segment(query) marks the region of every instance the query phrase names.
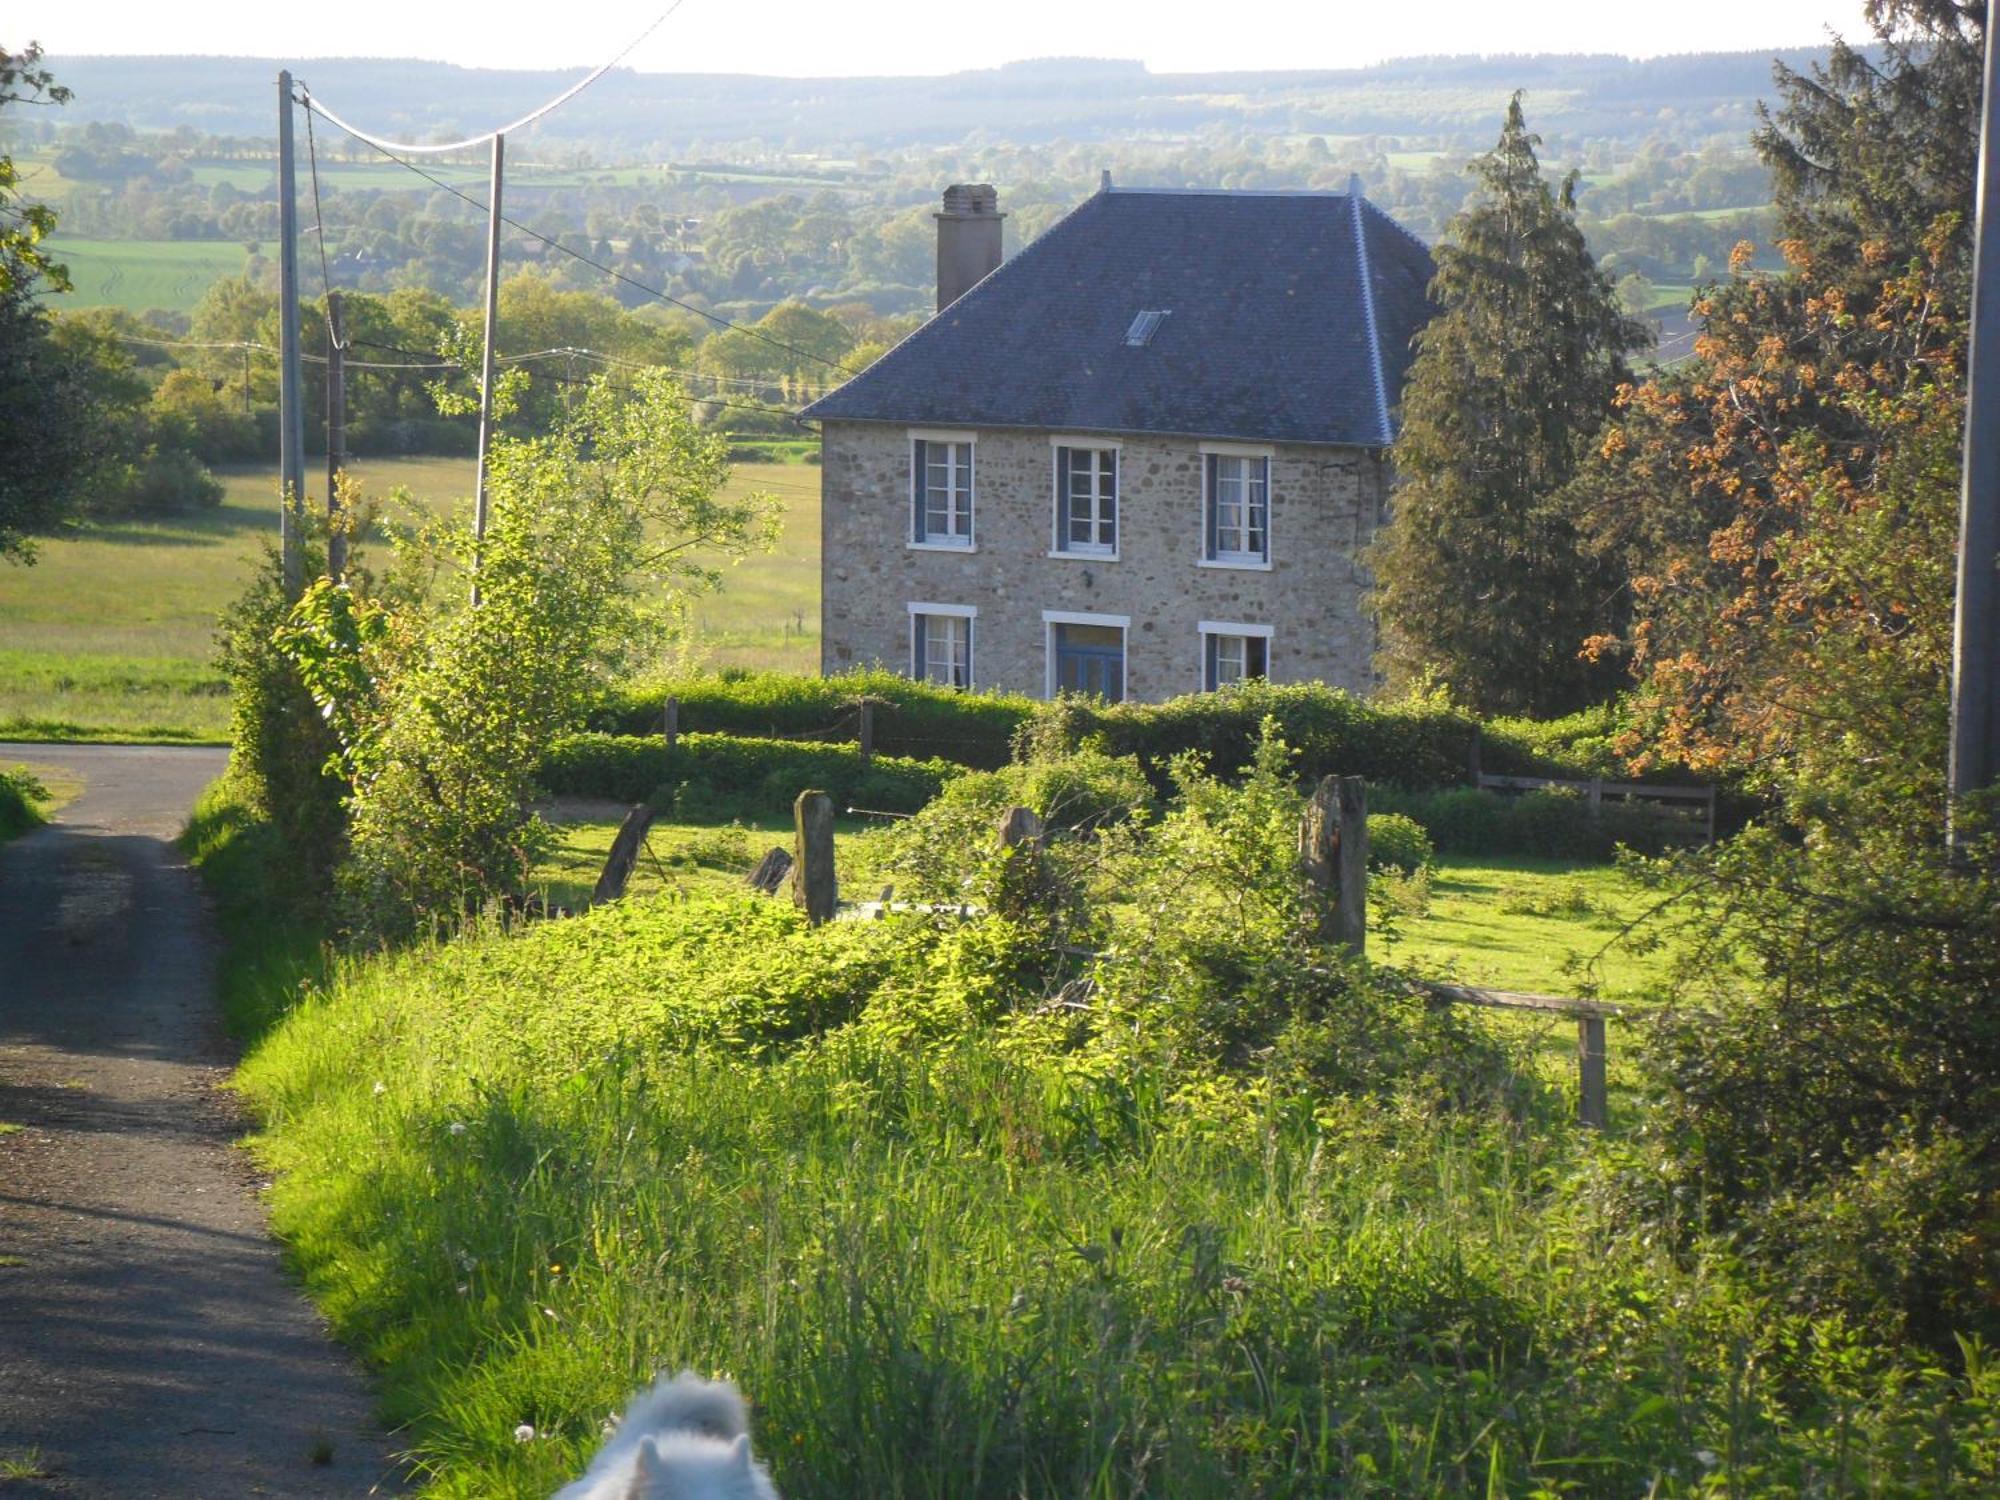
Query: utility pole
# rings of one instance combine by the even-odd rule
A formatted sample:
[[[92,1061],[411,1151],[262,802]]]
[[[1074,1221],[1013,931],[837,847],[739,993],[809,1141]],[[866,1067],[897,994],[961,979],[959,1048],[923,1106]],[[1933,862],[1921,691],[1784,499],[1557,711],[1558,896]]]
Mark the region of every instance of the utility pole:
[[[1952,801],[1951,840],[1959,848],[1967,833],[1956,813],[1960,799],[2000,781],[2000,704],[1996,704],[1996,675],[2000,675],[2000,601],[1996,601],[1996,572],[2000,565],[2000,227],[1993,219],[2000,211],[2000,139],[1995,113],[2000,105],[2000,45],[1987,30],[1970,358],[1969,363],[1955,622],[1949,786]]]
[[[304,498],[304,469],[296,194],[292,78],[289,71],[280,71],[278,78],[279,104],[280,310],[281,322],[280,377],[281,547],[284,589],[288,598],[297,597],[302,585],[302,529]]]
[[[477,544],[482,543],[488,526],[488,459],[492,419],[492,399],[494,389],[504,153],[504,134],[496,133],[492,139],[491,174],[489,198],[489,225],[485,290],[485,316],[480,397],[474,527],[475,549],[475,573],[471,595],[474,606],[479,602],[477,575]]]
[[[347,540],[339,492],[339,479],[347,459],[345,448],[345,345],[341,292],[329,289],[326,300],[328,331],[327,406],[327,578],[336,584],[343,579],[346,565]]]

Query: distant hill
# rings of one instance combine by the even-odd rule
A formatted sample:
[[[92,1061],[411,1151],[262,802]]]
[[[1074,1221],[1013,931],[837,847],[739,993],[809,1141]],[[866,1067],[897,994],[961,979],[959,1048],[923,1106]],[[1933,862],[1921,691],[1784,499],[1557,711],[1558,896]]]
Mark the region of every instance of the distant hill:
[[[1640,139],[1664,131],[1688,140],[1744,137],[1752,123],[1755,101],[1770,94],[1771,53],[1734,52],[1635,60],[1597,54],[1414,58],[1353,70],[1153,74],[1136,61],[1052,59],[942,76],[794,79],[753,75],[613,73],[536,129],[539,142],[586,144],[605,153],[668,155],[745,140],[803,153],[951,144],[978,137],[1021,143],[1191,137],[1219,127],[1332,136],[1487,136],[1511,90],[1528,89],[1532,116],[1549,139]],[[253,137],[272,130],[276,60],[220,57],[56,57],[49,64],[76,95],[64,119]],[[294,61],[290,69],[339,111],[369,128],[410,138],[443,138],[477,132],[524,112],[575,80],[579,73],[474,69],[424,61],[331,58]],[[1808,47],[1777,54],[1797,68],[1825,54]]]

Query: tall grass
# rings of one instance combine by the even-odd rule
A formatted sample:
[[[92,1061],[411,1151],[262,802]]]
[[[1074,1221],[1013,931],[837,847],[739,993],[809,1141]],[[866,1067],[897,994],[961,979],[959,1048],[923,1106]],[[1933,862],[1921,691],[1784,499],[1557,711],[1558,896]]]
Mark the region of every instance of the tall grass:
[[[1947,1493],[1994,1477],[2000,1385],[1976,1350],[1949,1372],[1774,1313],[1733,1278],[1728,1252],[1629,1206],[1609,1147],[1572,1132],[1549,1111],[1434,1111],[1425,1101],[1287,1097],[1165,1060],[1105,1073],[1071,1048],[1063,1015],[993,999],[1007,965],[977,926],[946,931],[895,921],[806,930],[777,902],[652,898],[513,934],[492,930],[396,955],[351,958],[284,1018],[242,1069],[241,1086],[265,1123],[256,1149],[278,1173],[273,1220],[337,1330],[383,1369],[385,1398],[435,1496],[542,1496],[578,1470],[631,1386],[661,1366],[733,1373],[756,1400],[759,1447],[791,1500],[831,1497]]]

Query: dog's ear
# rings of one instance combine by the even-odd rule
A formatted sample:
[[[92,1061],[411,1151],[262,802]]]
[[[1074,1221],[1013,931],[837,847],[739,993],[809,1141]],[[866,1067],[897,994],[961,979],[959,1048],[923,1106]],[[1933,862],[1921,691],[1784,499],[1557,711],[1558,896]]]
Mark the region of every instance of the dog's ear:
[[[627,1486],[623,1500],[650,1500],[656,1494],[661,1473],[657,1447],[651,1437],[641,1441],[637,1447]]]
[[[751,1453],[750,1440],[748,1434],[739,1434],[733,1441],[730,1448],[730,1462],[732,1467],[738,1471],[747,1474],[751,1471]]]

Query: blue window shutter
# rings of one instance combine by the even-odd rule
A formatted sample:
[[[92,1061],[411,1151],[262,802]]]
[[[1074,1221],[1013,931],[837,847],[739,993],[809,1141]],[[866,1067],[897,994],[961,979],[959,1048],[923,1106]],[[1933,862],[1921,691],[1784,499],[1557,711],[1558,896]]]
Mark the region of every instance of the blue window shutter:
[[[1203,690],[1212,691],[1218,687],[1217,674],[1217,637],[1212,634],[1204,634],[1202,638],[1203,642]]]
[[[1204,507],[1204,558],[1214,560],[1218,553],[1217,516],[1217,486],[1219,463],[1215,454],[1205,456]]]
[[[913,540],[920,542],[926,540],[926,502],[927,464],[926,443],[922,440],[912,440],[912,472]]]

